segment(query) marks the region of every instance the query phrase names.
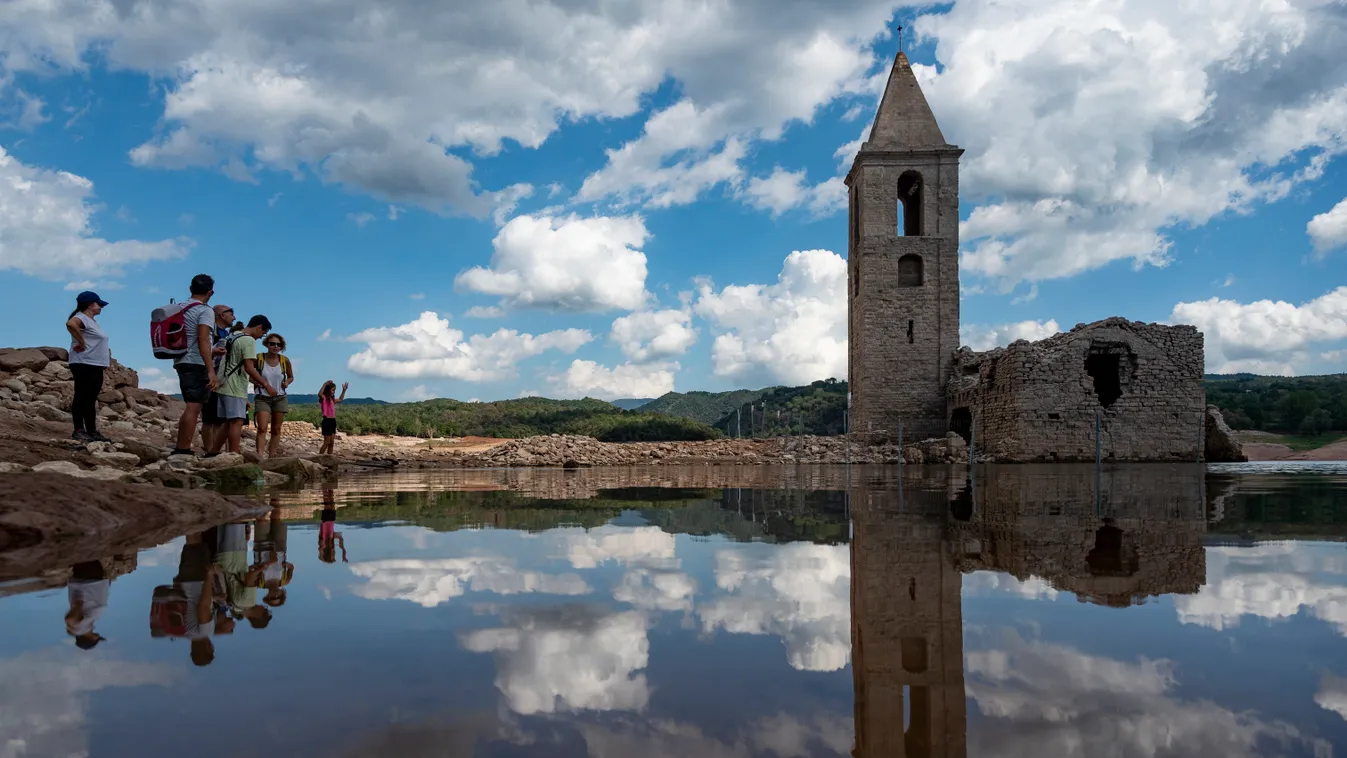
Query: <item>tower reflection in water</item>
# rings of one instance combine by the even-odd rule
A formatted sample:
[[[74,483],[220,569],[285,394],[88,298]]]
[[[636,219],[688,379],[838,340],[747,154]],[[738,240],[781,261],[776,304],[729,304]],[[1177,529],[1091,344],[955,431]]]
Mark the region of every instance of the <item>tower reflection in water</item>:
[[[909,466],[899,477],[857,482],[850,488],[853,531],[851,546],[852,659],[855,697],[855,757],[860,758],[961,758],[968,753],[961,594],[964,574],[986,570],[1009,573],[1021,581],[1036,577],[1087,602],[1121,609],[1160,595],[1197,593],[1204,581],[1206,565],[1202,539],[1206,529],[1203,470],[1191,465],[1121,467],[1100,472],[1089,466],[979,467],[978,479],[957,468],[944,471]]]

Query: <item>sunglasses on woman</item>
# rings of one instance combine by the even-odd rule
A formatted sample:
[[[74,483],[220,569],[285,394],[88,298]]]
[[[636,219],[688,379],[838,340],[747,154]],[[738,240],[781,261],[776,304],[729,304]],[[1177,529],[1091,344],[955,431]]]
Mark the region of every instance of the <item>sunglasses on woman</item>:
[[[281,343],[274,341],[264,342],[264,346],[271,347],[282,347]]]

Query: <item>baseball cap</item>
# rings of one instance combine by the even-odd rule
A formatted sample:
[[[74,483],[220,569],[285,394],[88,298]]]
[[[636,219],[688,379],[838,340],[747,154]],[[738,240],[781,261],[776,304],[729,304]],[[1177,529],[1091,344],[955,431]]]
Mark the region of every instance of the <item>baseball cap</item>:
[[[81,305],[85,305],[93,303],[97,303],[100,307],[104,307],[109,304],[100,298],[98,294],[92,291],[83,291],[77,295],[77,303]]]

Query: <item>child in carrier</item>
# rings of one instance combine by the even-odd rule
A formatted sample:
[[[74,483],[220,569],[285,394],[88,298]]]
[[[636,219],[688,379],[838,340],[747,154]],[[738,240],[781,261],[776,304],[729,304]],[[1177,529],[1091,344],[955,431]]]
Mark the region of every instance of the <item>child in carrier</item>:
[[[332,455],[337,431],[336,418],[336,405],[342,403],[348,388],[348,383],[343,383],[340,396],[336,396],[336,389],[335,382],[328,380],[322,386],[319,393],[319,403],[322,416],[321,429],[323,440],[318,454]]]

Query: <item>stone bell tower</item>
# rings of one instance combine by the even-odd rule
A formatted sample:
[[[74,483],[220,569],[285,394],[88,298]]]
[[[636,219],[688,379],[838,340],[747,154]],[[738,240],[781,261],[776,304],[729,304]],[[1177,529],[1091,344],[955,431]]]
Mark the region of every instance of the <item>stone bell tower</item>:
[[[952,366],[952,355],[959,346],[958,175],[961,148],[947,144],[904,53],[898,54],[867,141],[862,145],[846,180],[849,190],[849,384],[851,392],[850,430],[897,432],[899,422],[946,420],[945,388]]]

